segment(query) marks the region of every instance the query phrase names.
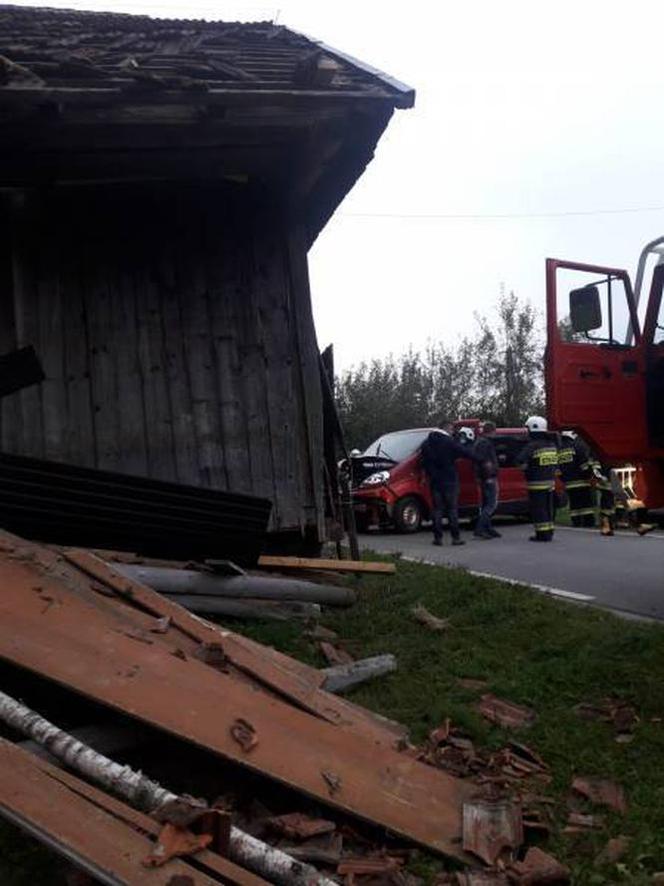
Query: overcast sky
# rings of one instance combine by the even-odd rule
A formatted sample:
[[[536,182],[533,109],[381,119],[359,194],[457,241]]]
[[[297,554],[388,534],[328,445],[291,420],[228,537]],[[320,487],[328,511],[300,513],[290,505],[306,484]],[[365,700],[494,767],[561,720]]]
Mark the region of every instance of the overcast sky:
[[[334,342],[338,368],[437,338],[451,343],[474,328],[473,312],[489,312],[503,284],[544,310],[544,257],[553,256],[634,268],[642,244],[664,232],[664,125],[662,121],[664,4],[655,0],[559,0],[555,4],[534,0],[460,2],[413,0],[407,4],[358,0],[279,0],[275,3],[151,0],[53,0],[41,3],[20,4],[145,13],[161,16],[241,20],[274,19],[358,57],[416,88],[416,108],[395,113],[374,160],[314,246],[310,258],[313,299],[320,346]]]

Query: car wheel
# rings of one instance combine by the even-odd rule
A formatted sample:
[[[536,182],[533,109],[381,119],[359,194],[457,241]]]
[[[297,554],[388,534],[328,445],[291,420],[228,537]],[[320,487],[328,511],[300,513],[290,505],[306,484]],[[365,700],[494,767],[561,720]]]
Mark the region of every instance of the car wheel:
[[[394,507],[393,518],[397,531],[401,533],[414,533],[420,530],[423,515],[420,501],[414,496],[408,496],[399,500]]]

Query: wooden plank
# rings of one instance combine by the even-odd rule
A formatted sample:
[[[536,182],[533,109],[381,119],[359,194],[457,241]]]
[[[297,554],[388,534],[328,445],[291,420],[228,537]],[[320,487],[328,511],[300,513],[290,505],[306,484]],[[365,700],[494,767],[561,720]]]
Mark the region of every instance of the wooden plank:
[[[295,323],[297,356],[299,363],[303,418],[305,429],[305,443],[308,456],[309,492],[304,502],[307,524],[315,529],[320,540],[325,538],[323,482],[323,424],[319,361],[319,352],[313,320],[307,263],[307,249],[303,231],[298,227],[292,227],[288,239],[288,257],[289,263],[291,308]]]
[[[136,829],[143,832],[153,838],[157,838],[162,826],[151,818],[105,792],[83,781],[73,774],[50,763],[47,758],[37,757],[29,754],[29,764],[45,774],[55,782],[69,788],[77,794],[89,800],[95,805]],[[233,886],[263,886],[266,881],[212,851],[204,850],[196,854],[196,863],[206,868],[211,873],[220,875]],[[20,766],[24,765],[23,760],[18,759],[18,755],[10,751],[10,755]],[[12,750],[20,751],[16,746],[11,745]]]
[[[92,411],[91,377],[88,347],[87,320],[83,295],[85,286],[81,277],[76,242],[63,230],[57,235],[60,246],[59,260],[64,322],[63,346],[65,367],[65,383],[68,420],[66,430],[63,461],[93,468],[95,459],[94,429]]]
[[[0,353],[7,353],[17,348],[13,290],[13,242],[15,238],[11,235],[16,229],[14,222],[14,195],[0,194],[0,284],[4,296],[0,300]],[[20,442],[22,435],[22,419],[19,393],[0,398],[0,447],[7,452],[15,453],[20,452]]]
[[[114,350],[118,401],[121,406],[118,417],[118,436],[122,443],[121,471],[125,473],[148,477],[147,420],[143,380],[139,353],[138,322],[136,304],[135,276],[138,259],[139,244],[135,243],[133,235],[124,242],[113,247],[116,265],[112,284],[112,313],[114,326],[119,331],[114,343]]]
[[[208,288],[204,270],[206,258],[203,241],[205,228],[198,200],[186,200],[178,194],[178,214],[183,223],[179,230],[179,241],[177,273],[178,294],[183,322],[182,332],[192,398],[192,412],[197,444],[197,485],[219,489],[228,488],[218,404],[219,400],[212,338]]]
[[[302,462],[306,460],[306,455],[300,451],[300,437],[297,432],[299,410],[296,395],[297,388],[294,376],[295,320],[290,314],[283,231],[286,222],[277,213],[264,211],[256,216],[257,233],[253,241],[254,278],[261,305],[259,316],[265,361],[265,383],[266,409],[269,419],[274,504],[272,527],[276,530],[301,529],[304,523],[301,508],[303,493]]]
[[[88,697],[179,736],[247,768],[299,790],[322,803],[360,817],[436,851],[465,859],[459,844],[462,804],[472,795],[472,786],[403,754],[385,748],[347,729],[340,729],[278,699],[261,694],[229,674],[217,671],[198,661],[176,657],[157,640],[151,645],[137,642],[109,626],[108,617],[26,562],[14,560],[0,556],[0,657],[40,674]],[[232,737],[238,720],[250,723],[258,742],[247,752]],[[43,593],[54,599],[52,606],[44,607]],[[43,594],[30,593],[37,579]]]
[[[68,409],[65,379],[64,332],[64,312],[62,284],[58,265],[61,247],[61,230],[51,231],[51,236],[44,238],[37,287],[37,294],[39,305],[39,336],[35,345],[46,377],[41,384],[41,398],[43,414],[44,454],[47,459],[62,460],[66,444],[66,431],[68,423]]]
[[[177,230],[173,240],[167,235],[157,247],[153,264],[155,271],[161,310],[161,321],[164,346],[165,375],[172,416],[175,445],[175,459],[177,480],[184,484],[198,485],[200,480],[196,431],[193,412],[193,400],[182,332],[185,322],[183,312],[187,309],[181,304],[178,292],[176,242]]]
[[[95,448],[95,466],[103,470],[119,471],[123,469],[123,442],[118,433],[123,406],[118,394],[116,364],[116,343],[123,331],[114,329],[115,315],[112,304],[113,294],[110,281],[113,273],[116,250],[119,246],[113,218],[108,213],[100,222],[101,229],[94,232],[96,236],[91,237],[89,232],[81,232],[78,241],[82,254],[80,259],[88,339],[87,343],[90,367],[90,379]],[[86,218],[91,215],[91,203],[83,204],[88,211],[82,213]]]
[[[319,688],[322,680],[319,672],[224,628],[203,621],[148,587],[119,574],[110,565],[83,550],[68,550],[63,553],[67,560],[93,578],[111,587],[130,601],[159,617],[169,617],[173,626],[190,638],[204,644],[221,644],[225,655],[234,666],[264,686],[295,703],[302,709],[335,725],[355,730],[377,744],[392,748],[404,737],[404,729],[398,732],[379,723],[369,712],[365,712],[330,694],[321,692]]]
[[[258,566],[265,569],[328,570],[343,572],[388,574],[395,574],[396,568],[394,563],[354,560],[342,560],[318,558],[302,558],[298,557],[262,555],[259,559]]]
[[[223,200],[215,200],[215,211],[206,212],[204,237],[207,257],[205,268],[209,297],[213,353],[220,426],[223,440],[228,491],[250,493],[252,488],[249,458],[248,432],[241,380],[242,370],[238,341],[237,253],[240,246],[233,222],[238,197],[227,191]],[[221,206],[226,209],[222,215]]]
[[[264,882],[209,851],[202,852],[197,857],[207,868],[206,872],[199,871],[182,859],[172,859],[165,867],[149,868],[142,863],[152,851],[159,828],[151,819],[135,812],[129,807],[5,740],[0,738],[0,814],[27,830],[50,847],[82,865],[89,873],[109,875],[128,886],[139,883],[166,886],[179,876],[191,886],[212,886],[226,881],[218,876],[227,877],[238,886],[256,886]]]
[[[13,299],[17,346],[21,347],[39,342],[39,306],[37,277],[46,230],[43,218],[37,224],[35,220],[41,207],[43,198],[32,194],[24,197],[21,205],[16,207],[14,217],[13,246]],[[33,386],[18,392],[20,406],[22,434],[19,453],[39,458],[44,458],[44,443],[41,394],[41,386]]]
[[[152,266],[153,251],[157,248],[152,238],[158,238],[160,232],[146,230],[146,223],[154,221],[157,208],[152,202],[149,192],[143,192],[142,204],[136,220],[141,227],[135,234],[141,248],[134,253],[136,259],[134,284],[135,288],[138,352],[146,420],[146,433],[149,477],[171,481],[176,478],[175,443],[173,432],[173,419],[165,370],[165,358],[161,316],[161,307]]]
[[[246,414],[251,478],[253,494],[273,499],[275,495],[271,443],[271,428],[266,396],[267,370],[261,318],[262,296],[257,293],[258,282],[255,277],[251,256],[253,241],[258,235],[252,220],[245,216],[242,221],[242,237],[238,244],[244,243],[244,249],[237,249],[238,267],[237,287],[235,297],[238,301],[237,308],[239,344],[242,377],[243,403]]]

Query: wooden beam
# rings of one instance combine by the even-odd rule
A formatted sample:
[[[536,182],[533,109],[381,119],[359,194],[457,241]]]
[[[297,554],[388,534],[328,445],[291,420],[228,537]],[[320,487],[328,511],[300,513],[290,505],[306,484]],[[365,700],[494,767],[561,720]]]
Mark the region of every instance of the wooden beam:
[[[306,90],[270,88],[251,89],[241,88],[214,88],[194,95],[186,92],[171,90],[159,91],[151,95],[153,105],[183,104],[203,106],[207,104],[250,105],[271,102],[288,106],[306,106],[312,103],[327,102],[331,104],[349,102],[360,102],[374,104],[387,104],[393,108],[395,99],[387,93],[379,90],[371,92],[360,90]],[[135,91],[116,88],[90,87],[46,87],[42,88],[0,88],[0,109],[4,106],[56,104],[74,104],[92,106],[114,101],[121,104],[136,104],[139,97]]]
[[[270,556],[264,555],[259,558],[258,564],[259,568],[283,570],[329,570],[343,572],[384,574],[395,574],[396,570],[395,564],[391,563],[350,560],[343,560],[316,558],[306,558],[282,556]]]
[[[94,876],[101,876],[99,882],[114,882],[168,885],[179,880],[199,886],[212,886],[221,882],[238,886],[261,886],[265,881],[213,852],[205,849],[196,855],[197,866],[193,867],[185,860],[173,859],[164,868],[146,868],[142,862],[153,850],[161,826],[152,819],[73,775],[60,769],[5,740],[0,738],[0,815],[82,867]],[[105,879],[110,874],[114,879]]]

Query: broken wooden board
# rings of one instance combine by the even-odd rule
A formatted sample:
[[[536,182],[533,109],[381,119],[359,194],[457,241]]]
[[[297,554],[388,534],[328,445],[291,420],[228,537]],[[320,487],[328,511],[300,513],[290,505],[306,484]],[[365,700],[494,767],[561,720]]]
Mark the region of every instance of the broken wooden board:
[[[392,748],[405,739],[405,729],[375,716],[369,712],[320,689],[325,677],[317,670],[229,630],[204,621],[150,588],[120,574],[112,566],[86,551],[72,549],[62,552],[65,558],[95,580],[114,590],[134,606],[139,606],[160,618],[169,617],[173,626],[181,631],[185,638],[205,644],[221,644],[230,663],[276,693],[288,699],[316,716],[343,727],[349,727],[377,743]]]
[[[258,566],[265,569],[310,570],[381,574],[391,575],[396,573],[396,565],[391,563],[376,561],[346,560],[315,558],[306,558],[283,556],[274,556],[262,555],[258,561]]]
[[[238,886],[264,886],[265,881],[210,851],[204,850],[196,855],[197,864],[206,870],[201,871],[182,860],[172,860],[164,868],[147,868],[142,863],[152,850],[161,826],[146,816],[74,776],[59,769],[5,740],[0,738],[0,815],[17,825],[87,870],[93,876],[110,873],[114,878],[113,882],[151,884],[167,886],[178,876],[190,886],[211,886],[222,883]]]
[[[236,677],[211,668],[195,659],[176,656],[157,633],[149,645],[118,630],[115,620],[58,581],[40,573],[33,561],[13,560],[3,553],[0,557],[0,656],[95,700],[155,726],[312,796],[321,802],[377,824],[429,848],[459,858],[466,857],[460,847],[462,805],[470,795],[472,786],[388,748],[351,729],[339,728],[280,699],[256,691]],[[183,610],[170,603],[175,620],[181,621]],[[239,740],[240,729],[251,741]]]

